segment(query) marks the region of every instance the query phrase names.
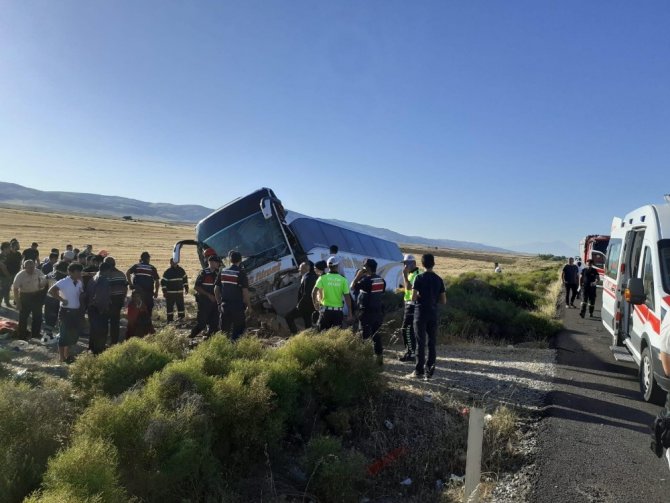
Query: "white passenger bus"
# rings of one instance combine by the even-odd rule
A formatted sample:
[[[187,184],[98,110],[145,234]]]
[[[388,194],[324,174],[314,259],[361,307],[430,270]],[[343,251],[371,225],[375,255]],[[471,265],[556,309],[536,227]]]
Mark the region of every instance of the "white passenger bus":
[[[402,255],[398,244],[315,219],[286,211],[271,189],[264,188],[232,201],[206,217],[196,225],[196,240],[184,240],[175,244],[173,259],[178,262],[182,245],[196,245],[201,262],[205,266],[205,250],[210,248],[225,259],[231,250],[239,251],[243,258],[242,265],[249,278],[251,299],[254,306],[273,310],[283,316],[296,305],[299,282],[297,266],[306,259],[315,262],[328,257],[330,245],[338,245],[341,262],[340,270],[350,282],[365,258],[374,258],[378,264],[378,274],[386,280],[388,289],[395,289],[402,281]]]

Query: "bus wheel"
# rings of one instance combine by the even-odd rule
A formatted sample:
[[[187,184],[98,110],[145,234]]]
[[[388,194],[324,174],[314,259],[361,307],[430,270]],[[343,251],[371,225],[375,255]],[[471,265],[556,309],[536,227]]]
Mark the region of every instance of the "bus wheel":
[[[661,405],[662,405],[665,397],[665,393],[658,385],[655,380],[653,372],[653,366],[651,354],[649,347],[645,347],[642,353],[640,365],[639,380],[640,388],[644,401]]]

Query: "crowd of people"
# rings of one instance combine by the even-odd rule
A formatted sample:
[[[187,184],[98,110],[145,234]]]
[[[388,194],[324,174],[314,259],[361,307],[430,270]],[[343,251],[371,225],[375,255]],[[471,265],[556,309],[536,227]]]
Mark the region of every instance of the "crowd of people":
[[[0,299],[7,307],[17,309],[19,318],[17,337],[53,340],[56,333],[60,360],[69,363],[73,361],[72,349],[84,331],[88,330],[89,350],[98,355],[110,344],[120,343],[121,321],[124,310],[127,321],[125,337],[140,337],[155,332],[152,320],[155,301],[161,290],[165,301],[167,323],[185,320],[185,294],[189,293],[188,276],[184,269],[171,259],[169,266],[160,276],[148,252],[142,252],[137,263],[124,272],[117,268],[116,260],[103,249],[94,254],[92,245],[85,245],[81,251],[68,244],[63,252],[55,248],[41,261],[38,242],[21,251],[18,239],[2,243],[0,257]],[[294,334],[299,331],[295,320],[301,320],[304,328],[315,328],[318,332],[351,324],[358,329],[363,338],[372,340],[377,361],[383,364],[380,330],[383,320],[382,296],[386,289],[386,281],[377,274],[378,263],[369,257],[361,265],[351,283],[341,273],[337,246],[332,245],[328,259],[314,263],[306,259],[299,267],[300,281],[297,304],[285,317],[289,330]],[[247,313],[251,309],[248,278],[242,266],[242,255],[237,251],[228,252],[227,266],[212,248],[206,248],[203,255],[208,265],[198,273],[194,287],[197,310],[196,322],[190,333],[191,339],[201,334],[206,338],[218,332],[226,333],[234,342],[245,332]],[[434,256],[427,254],[422,257],[423,273],[419,271],[415,257],[409,254],[403,257],[404,294],[405,308],[402,330],[407,352],[399,360],[415,363],[414,377],[430,378],[434,372],[437,325],[437,304],[446,302],[443,281],[433,272]]]

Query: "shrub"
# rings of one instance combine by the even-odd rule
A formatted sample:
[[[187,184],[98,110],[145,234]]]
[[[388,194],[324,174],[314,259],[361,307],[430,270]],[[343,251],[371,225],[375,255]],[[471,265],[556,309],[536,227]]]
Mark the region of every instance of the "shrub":
[[[93,501],[103,503],[120,503],[128,501],[126,495],[119,482],[117,471],[117,455],[116,450],[110,443],[100,439],[80,438],[67,449],[62,451],[54,458],[49,461],[48,468],[43,481],[43,494],[34,495],[29,501],[37,503],[44,503],[56,501]]]
[[[75,411],[69,400],[69,391],[65,384],[48,388],[32,388],[24,383],[16,383],[9,381],[0,381],[0,459],[0,491],[3,501],[18,502],[37,487],[47,465],[47,461],[66,441],[69,435],[71,422]]]
[[[243,337],[234,344],[229,338],[220,334],[211,338],[198,346],[188,358],[190,360],[199,365],[206,374],[212,376],[225,376],[230,370],[230,366],[232,361],[237,358],[242,358],[254,360],[260,359],[267,353],[259,339],[249,336]]]
[[[267,376],[260,375],[246,382],[243,375],[234,371],[227,376],[215,379],[212,391],[212,406],[214,410],[214,423],[217,435],[216,455],[231,472],[248,469],[251,463],[261,457],[266,446],[275,446],[283,436],[283,424],[281,414],[276,414],[276,407],[273,403],[273,394],[267,386]]]
[[[166,353],[178,359],[185,357],[189,347],[189,339],[187,335],[178,331],[172,326],[168,326],[145,337],[144,340],[149,343],[155,345]]]
[[[341,442],[338,438],[323,436],[312,437],[307,446],[304,460],[305,470],[309,477],[309,481],[305,492],[313,493],[324,503],[333,502],[358,501],[358,488],[364,480],[365,458],[359,453],[353,450],[347,450],[343,449]]]
[[[173,362],[168,365],[160,372],[153,375],[147,383],[144,392],[146,398],[163,407],[170,409],[176,408],[184,395],[200,394],[204,397],[210,398],[213,378],[204,374],[200,368],[191,360],[186,360]]]
[[[304,332],[293,337],[282,347],[277,349],[274,356],[280,361],[288,360],[297,362],[301,369],[301,376],[309,387],[326,406],[347,406],[374,392],[380,384],[379,370],[373,360],[372,346],[349,331],[338,329],[332,329],[318,334]]]
[[[81,356],[70,368],[70,374],[73,385],[88,398],[99,393],[111,396],[120,394],[133,386],[139,381],[148,377],[168,364],[174,357],[156,345],[140,339],[134,338],[120,344],[113,346],[98,356],[89,354]]]

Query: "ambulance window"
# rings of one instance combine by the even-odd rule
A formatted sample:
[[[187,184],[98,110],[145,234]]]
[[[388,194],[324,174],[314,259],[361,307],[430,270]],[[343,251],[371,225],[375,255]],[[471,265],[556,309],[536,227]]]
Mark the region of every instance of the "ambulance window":
[[[661,266],[661,276],[663,281],[664,291],[670,293],[670,239],[665,239],[660,241],[659,242],[659,251]]]
[[[643,276],[642,276],[646,301],[645,303],[650,309],[655,310],[654,284],[653,273],[653,265],[651,249],[647,246],[645,249],[644,253]]]
[[[613,279],[617,279],[618,274],[622,243],[621,239],[611,239],[609,245],[607,252],[607,257],[605,267],[605,272],[607,276]]]
[[[640,260],[642,253],[642,244],[644,236],[644,230],[635,232],[633,248],[631,252],[632,277],[640,278]]]

